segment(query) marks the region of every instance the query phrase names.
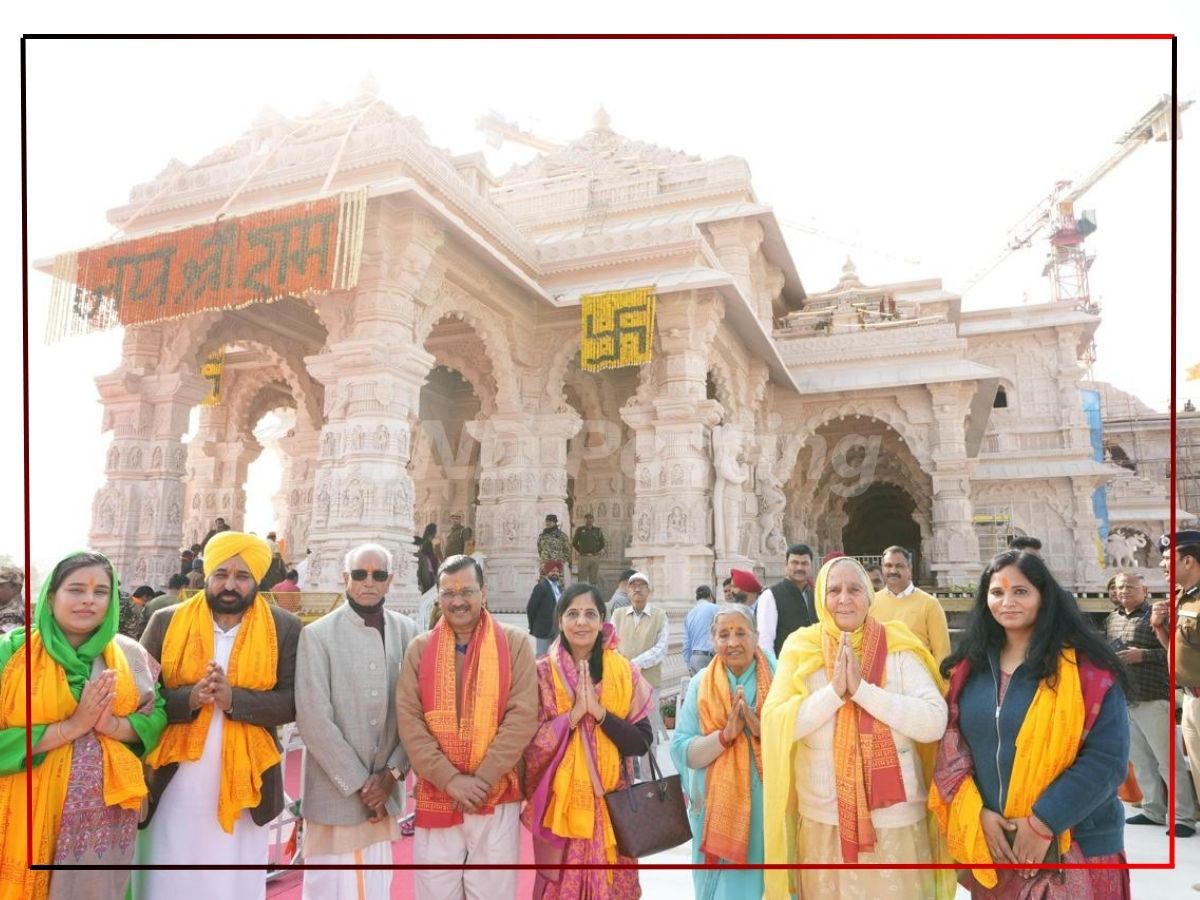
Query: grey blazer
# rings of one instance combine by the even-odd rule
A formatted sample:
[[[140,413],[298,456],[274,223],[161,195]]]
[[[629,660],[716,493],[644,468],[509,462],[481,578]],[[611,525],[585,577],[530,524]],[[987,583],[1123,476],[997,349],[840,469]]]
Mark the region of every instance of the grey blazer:
[[[370,775],[394,766],[407,771],[410,762],[399,740],[394,702],[395,687],[406,648],[418,631],[412,619],[391,610],[384,610],[385,641],[346,603],[309,625],[301,632],[296,671],[297,727],[307,749],[303,794],[303,817],[326,825],[357,825],[367,820],[368,811],[356,794]],[[402,785],[397,784],[387,802],[388,811],[395,816],[403,813]]]
[[[272,604],[270,610],[275,625],[278,650],[275,687],[267,692],[234,687],[232,707],[228,715],[231,720],[262,726],[268,730],[279,748],[277,727],[295,720],[294,680],[297,646],[303,624],[297,616]],[[250,811],[253,821],[260,826],[270,823],[283,808],[284,794],[281,767],[277,764],[264,772],[259,805]],[[171,619],[179,607],[174,605],[155,611],[141,637],[141,644],[157,660],[161,659],[162,645]],[[169,723],[189,723],[199,712],[190,709],[189,697],[192,685],[185,685],[175,689],[161,688]],[[149,805],[147,816],[139,827],[144,829],[153,815],[159,800],[178,768],[177,762],[150,771],[148,779]],[[215,816],[217,798],[213,797],[213,812]]]

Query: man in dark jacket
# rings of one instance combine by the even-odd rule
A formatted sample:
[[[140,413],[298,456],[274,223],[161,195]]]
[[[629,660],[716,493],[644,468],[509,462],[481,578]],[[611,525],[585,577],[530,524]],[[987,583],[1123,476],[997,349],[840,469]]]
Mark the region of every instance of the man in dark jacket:
[[[530,633],[536,638],[536,657],[545,656],[556,634],[554,611],[561,593],[562,562],[551,560],[544,563],[542,567],[542,576],[532,592],[527,605],[527,613]]]

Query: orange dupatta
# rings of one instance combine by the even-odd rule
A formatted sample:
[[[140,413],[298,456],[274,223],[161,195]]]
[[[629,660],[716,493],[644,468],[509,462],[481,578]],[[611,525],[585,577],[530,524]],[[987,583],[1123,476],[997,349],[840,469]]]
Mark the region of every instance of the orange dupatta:
[[[440,619],[432,631],[419,662],[419,688],[427,726],[450,762],[462,773],[474,773],[484,758],[498,730],[507,705],[512,673],[507,639],[499,623],[484,609],[468,644],[461,680],[462,710],[459,714],[455,637],[445,619]],[[451,797],[423,778],[417,782],[415,826],[426,828],[441,828],[461,824],[464,816]],[[521,800],[519,783],[515,767],[498,781],[476,814],[490,815],[497,804]]]
[[[704,829],[701,846],[708,863],[715,863],[720,859],[743,864],[747,861],[751,821],[750,760],[752,756],[761,781],[762,773],[761,740],[743,731],[708,768],[706,780]],[[726,663],[717,655],[702,672],[697,698],[697,707],[701,733],[707,734],[724,729],[733,706]],[[755,650],[756,684],[755,711],[761,722],[762,707],[770,688],[772,677],[770,666],[762,650]]]
[[[875,849],[875,831],[870,815],[871,810],[884,808],[906,801],[906,797],[896,746],[890,728],[853,703],[845,703],[837,711],[834,728],[834,762],[839,824],[838,829],[844,862],[857,862],[859,852],[870,853]],[[888,650],[886,633],[882,625],[868,615],[863,625],[861,651],[861,679],[882,688],[885,684],[885,667]],[[824,670],[831,681],[839,643],[830,634],[823,634]]]
[[[0,841],[0,900],[41,900],[48,895],[50,872],[29,870],[28,864],[53,864],[58,831],[70,775],[73,745],[69,743],[49,751],[41,764],[32,768],[33,818],[33,859],[26,859],[29,809],[26,800],[26,769],[0,778],[0,821],[4,826]],[[60,722],[73,714],[77,706],[64,669],[47,652],[40,631],[33,629],[28,643],[15,650],[0,676],[0,728],[25,727],[26,654],[28,650],[31,679],[32,725]],[[147,792],[140,760],[127,746],[115,739],[97,734],[102,752],[103,797],[106,804],[132,810],[138,809]],[[139,708],[139,693],[125,654],[110,640],[103,653],[106,666],[117,673],[113,715],[127,717]]]
[[[263,774],[281,760],[271,729],[226,718],[222,737],[221,784],[217,802],[217,817],[224,831],[231,834],[242,809],[254,809],[261,802]],[[162,651],[162,682],[168,689],[200,682],[215,654],[214,620],[203,590],[177,608],[165,633]],[[278,643],[274,620],[266,600],[259,594],[244,614],[231,653],[227,675],[231,686],[264,692],[275,687],[278,658]],[[145,758],[153,768],[201,758],[214,707],[206,703],[190,723],[167,724],[158,747]]]

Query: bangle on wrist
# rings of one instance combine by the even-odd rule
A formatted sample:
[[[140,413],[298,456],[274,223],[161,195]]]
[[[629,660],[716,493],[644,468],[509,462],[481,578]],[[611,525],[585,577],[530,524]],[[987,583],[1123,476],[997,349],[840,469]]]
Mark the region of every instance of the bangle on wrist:
[[[1044,840],[1052,840],[1054,837],[1053,833],[1048,833],[1041,831],[1035,823],[1034,817],[1031,814],[1027,819],[1030,829],[1040,838]]]
[[[71,739],[66,736],[65,730],[61,719],[57,724],[58,736],[63,745],[71,743]]]

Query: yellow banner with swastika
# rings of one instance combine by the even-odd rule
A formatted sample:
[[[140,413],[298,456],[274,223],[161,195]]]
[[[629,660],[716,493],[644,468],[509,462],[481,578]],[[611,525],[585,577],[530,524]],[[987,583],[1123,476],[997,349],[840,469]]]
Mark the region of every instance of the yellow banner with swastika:
[[[614,368],[641,365],[651,360],[654,335],[655,297],[652,286],[629,290],[583,295],[581,299],[581,368],[585,371],[597,371]]]

